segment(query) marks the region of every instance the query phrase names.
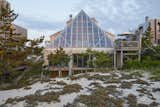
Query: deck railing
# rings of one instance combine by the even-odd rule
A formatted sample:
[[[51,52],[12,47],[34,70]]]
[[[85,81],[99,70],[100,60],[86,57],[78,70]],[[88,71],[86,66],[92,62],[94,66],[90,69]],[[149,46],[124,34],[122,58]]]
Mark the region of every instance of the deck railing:
[[[139,41],[116,41],[115,44],[115,49],[118,50],[138,50],[139,48]]]

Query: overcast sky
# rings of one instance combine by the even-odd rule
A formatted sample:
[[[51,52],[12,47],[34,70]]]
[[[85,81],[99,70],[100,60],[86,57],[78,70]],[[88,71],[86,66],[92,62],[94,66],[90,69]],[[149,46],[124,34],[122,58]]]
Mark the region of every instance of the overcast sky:
[[[160,19],[160,0],[8,0],[11,4],[11,6],[19,16],[15,23],[28,29],[28,37],[31,38],[36,38],[42,35],[44,35],[48,38],[50,34],[56,33],[55,32],[64,28],[65,24],[69,17],[69,14],[72,14],[74,16],[82,9],[91,17],[95,17],[99,23],[99,24],[104,30],[109,31],[115,34],[135,29],[138,24],[140,24],[144,22],[144,20],[145,16],[149,16],[151,18],[155,18],[159,17]]]

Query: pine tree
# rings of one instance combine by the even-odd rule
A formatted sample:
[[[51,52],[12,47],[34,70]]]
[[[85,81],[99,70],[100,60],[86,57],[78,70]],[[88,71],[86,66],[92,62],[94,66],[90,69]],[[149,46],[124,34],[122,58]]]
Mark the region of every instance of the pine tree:
[[[56,54],[50,54],[48,57],[49,65],[59,67],[63,67],[68,65],[69,59],[69,57],[66,53],[65,55],[65,50],[64,52],[63,48],[59,48],[61,49],[57,49],[55,53]]]
[[[152,41],[151,43],[152,35],[151,30],[151,26],[149,26],[144,35],[142,39],[142,48],[144,49],[152,47]]]
[[[18,41],[14,40],[15,39],[11,37],[14,36],[13,30],[12,23],[17,17],[18,15],[14,13],[14,11],[10,9],[9,5],[7,3],[7,6],[5,7],[2,6],[0,9],[0,57],[1,55],[0,63],[1,69],[0,74],[3,75],[8,75],[11,73],[8,73],[11,68],[12,70],[12,67],[7,65],[10,65],[12,63],[11,60],[11,55],[9,55],[16,52],[11,50],[15,50],[16,46]]]
[[[151,43],[152,35],[151,30],[151,26],[149,26],[145,33],[143,38],[142,39],[142,47],[143,57],[149,57],[153,60],[159,60],[160,58],[160,46],[159,45],[157,46],[153,46],[152,41]]]
[[[32,55],[39,56],[43,53],[40,52],[44,49],[39,47],[39,44],[43,42],[44,37],[42,37],[38,39],[32,40],[28,40],[25,36],[17,34],[14,32],[15,30],[13,26],[13,22],[18,16],[18,15],[14,13],[14,11],[10,9],[9,5],[7,5],[6,8],[1,7],[0,10],[0,80],[1,80],[5,82],[10,82],[14,80],[18,77],[25,73],[20,71],[28,70],[27,71],[33,70],[35,68],[37,68],[37,69],[42,67],[42,62],[33,62],[32,60],[28,60],[27,58]],[[31,46],[27,47],[26,44],[28,42],[32,43],[31,44]],[[36,66],[37,63],[39,67]]]

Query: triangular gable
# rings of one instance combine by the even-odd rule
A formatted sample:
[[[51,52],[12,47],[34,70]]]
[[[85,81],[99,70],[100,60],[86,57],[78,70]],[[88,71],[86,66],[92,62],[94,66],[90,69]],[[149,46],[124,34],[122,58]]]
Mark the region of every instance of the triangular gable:
[[[62,32],[52,43],[52,47],[55,48],[60,48],[58,47],[67,48],[112,48],[113,46],[112,40],[108,37],[104,31],[92,20],[91,19],[82,9],[79,14],[73,19],[72,19],[71,23],[66,26]]]

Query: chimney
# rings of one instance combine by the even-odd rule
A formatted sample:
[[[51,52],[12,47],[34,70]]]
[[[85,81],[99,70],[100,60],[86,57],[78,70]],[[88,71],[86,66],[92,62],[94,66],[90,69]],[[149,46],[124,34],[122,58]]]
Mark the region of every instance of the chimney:
[[[149,17],[147,15],[145,18],[145,22],[149,22]]]
[[[72,14],[69,15],[69,20],[66,22],[68,26],[72,21]]]
[[[95,23],[98,24],[98,22],[94,17],[90,19]]]
[[[72,20],[72,14],[69,15],[70,20]]]

